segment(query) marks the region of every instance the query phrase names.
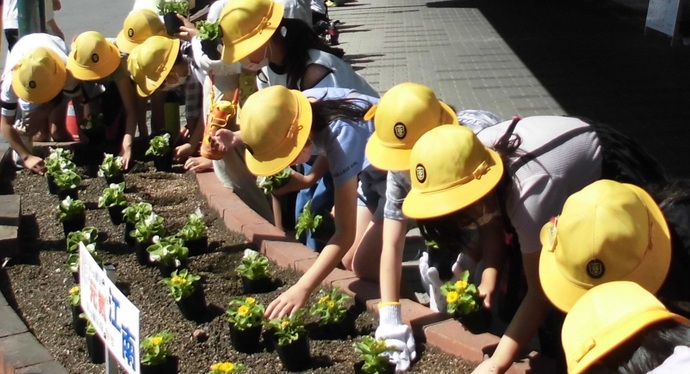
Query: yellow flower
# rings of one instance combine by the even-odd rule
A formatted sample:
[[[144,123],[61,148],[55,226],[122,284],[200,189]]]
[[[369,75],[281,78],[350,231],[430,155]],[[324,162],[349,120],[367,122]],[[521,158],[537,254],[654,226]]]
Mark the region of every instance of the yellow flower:
[[[151,340],[152,344],[156,346],[161,345],[162,341],[163,343],[163,338],[159,336],[153,336]]]
[[[243,305],[238,308],[238,314],[242,316],[245,316],[249,314],[250,308],[245,305]]]
[[[187,281],[185,278],[178,276],[174,276],[171,280],[172,283],[178,285],[183,285],[187,283]]]
[[[250,305],[256,304],[254,303],[256,302],[255,298],[251,297],[247,297],[245,300],[246,303]]]
[[[290,321],[286,320],[281,322],[281,328],[284,329],[285,329],[290,326]]]
[[[455,284],[455,289],[460,293],[464,293],[468,286],[468,282],[463,280],[457,280]]]
[[[449,303],[455,303],[458,299],[459,296],[457,292],[453,291],[449,292],[446,298],[446,301]]]
[[[334,301],[329,301],[328,303],[328,307],[329,309],[333,309],[337,306],[336,305]]]
[[[222,372],[225,373],[232,373],[234,370],[235,365],[231,362],[224,362],[220,364],[218,369]]]
[[[324,304],[330,299],[329,296],[330,295],[326,295],[326,296],[321,297],[318,302],[318,304]]]
[[[80,288],[79,286],[75,286],[73,287],[69,290],[69,294],[72,295],[76,294],[80,292]]]

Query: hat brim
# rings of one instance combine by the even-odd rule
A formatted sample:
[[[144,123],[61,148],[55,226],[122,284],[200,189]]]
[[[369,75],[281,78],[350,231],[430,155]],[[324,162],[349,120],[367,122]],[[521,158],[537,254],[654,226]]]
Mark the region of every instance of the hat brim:
[[[57,63],[55,64],[57,69],[54,81],[43,89],[39,91],[35,91],[29,92],[19,80],[19,76],[16,74],[12,74],[12,87],[16,95],[23,100],[33,103],[40,104],[46,103],[56,97],[61,92],[65,85],[67,78],[65,65],[61,63],[62,59],[53,51],[46,48],[47,51]]]
[[[140,82],[135,79],[138,94],[143,97],[147,97],[153,94],[156,90],[160,88],[170,72],[178,56],[180,45],[180,39],[174,38],[170,38],[172,41],[172,47],[169,53],[168,58],[164,65],[165,69],[163,70],[166,74],[160,74],[156,80],[153,80],[147,77]]]
[[[237,42],[231,46],[224,38],[221,56],[222,61],[226,63],[232,63],[237,62],[250,54],[266,43],[270,39],[277,29],[284,15],[284,8],[283,4],[274,1],[272,6],[273,8],[272,13],[267,25],[264,29],[250,37]]]
[[[464,184],[456,185],[446,189],[432,192],[423,192],[413,189],[407,195],[403,203],[403,213],[408,217],[415,219],[428,219],[446,215],[464,208],[474,203],[482,198],[495,188],[503,176],[504,168],[503,163],[499,155],[494,150],[486,148],[489,154],[494,163],[480,179],[474,179]],[[415,175],[414,170],[411,170],[411,178]]]
[[[133,49],[140,44],[134,43],[129,40],[125,33],[125,30],[121,30],[118,34],[116,38],[116,41],[118,49],[123,52],[128,54],[130,53],[132,49]]]
[[[644,203],[652,222],[650,243],[655,243],[650,250],[646,253],[644,259],[637,268],[624,279],[616,279],[622,281],[631,281],[637,283],[651,293],[655,294],[659,290],[666,278],[671,263],[671,245],[670,232],[668,226],[661,210],[653,199],[646,191],[635,185],[623,183],[623,185],[629,188],[639,196]],[[542,288],[548,299],[561,311],[568,312],[579,298],[590,288],[585,285],[578,285],[568,280],[560,271],[555,254],[559,249],[559,243],[556,241],[554,250],[550,250],[544,246],[550,244],[549,232],[551,223],[547,223],[541,230],[541,239],[542,247],[539,264],[539,275]]]
[[[369,139],[366,146],[365,153],[367,158],[374,167],[384,170],[397,171],[407,170],[409,167],[409,160],[411,151],[414,144],[410,144],[405,148],[392,148],[385,145],[374,132]],[[442,117],[440,125],[445,124],[449,124],[460,125],[456,113],[448,105],[443,102],[439,101],[442,109]],[[375,117],[375,113],[379,105],[375,105],[365,114],[364,119],[369,120]]]
[[[102,79],[107,77],[116,71],[121,62],[120,53],[116,46],[109,42],[109,52],[114,57],[110,58],[107,58],[101,66],[97,69],[95,69],[79,65],[75,59],[76,50],[71,50],[66,65],[74,77],[83,81],[93,81]]]
[[[597,338],[594,345],[579,362],[572,364],[568,362],[568,373],[576,374],[583,373],[602,358],[624,343],[630,338],[647,327],[658,322],[666,320],[674,320],[681,324],[690,324],[690,320],[680,315],[671,312],[667,310],[653,309],[634,314],[627,318],[620,321],[608,331],[606,335]],[[604,308],[610,308],[607,304]]]
[[[282,154],[278,154],[269,160],[259,160],[253,156],[249,149],[245,150],[245,160],[249,170],[255,175],[260,176],[271,176],[276,174],[283,170],[294,162],[304,147],[311,131],[312,123],[312,113],[310,101],[299,91],[295,90],[288,90],[296,101],[298,109],[297,122],[297,134],[293,145],[289,147]]]

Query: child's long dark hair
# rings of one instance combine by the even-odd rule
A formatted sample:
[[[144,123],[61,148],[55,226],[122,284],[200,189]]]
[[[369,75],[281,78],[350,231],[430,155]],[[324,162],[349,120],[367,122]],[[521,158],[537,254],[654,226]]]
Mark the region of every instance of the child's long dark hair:
[[[673,321],[664,321],[647,327],[610,353],[599,360],[601,364],[590,368],[586,373],[591,374],[615,373],[620,374],[640,374],[647,373],[661,365],[667,358],[673,354],[675,346],[687,346],[690,342],[690,326]]]
[[[308,24],[301,20],[283,18],[277,30],[272,37],[285,46],[285,53],[282,65],[287,76],[287,87],[291,89],[303,90],[304,88],[298,86],[299,81],[301,80],[306,70],[309,57],[308,51],[311,49],[317,49],[335,55],[334,50],[323,42]]]
[[[312,131],[318,132],[326,128],[332,121],[339,120],[351,123],[355,123],[362,122],[364,116],[371,106],[371,104],[365,100],[353,98],[344,98],[346,99],[323,100],[318,100],[311,103],[312,111]]]

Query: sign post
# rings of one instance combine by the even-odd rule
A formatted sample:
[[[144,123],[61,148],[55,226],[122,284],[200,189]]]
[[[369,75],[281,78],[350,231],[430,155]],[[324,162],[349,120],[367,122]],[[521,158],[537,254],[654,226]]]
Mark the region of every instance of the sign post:
[[[128,300],[108,277],[105,271],[94,260],[84,245],[79,243],[81,304],[84,312],[105,344],[109,354],[115,357],[117,361],[127,374],[140,374],[139,341],[139,310]]]

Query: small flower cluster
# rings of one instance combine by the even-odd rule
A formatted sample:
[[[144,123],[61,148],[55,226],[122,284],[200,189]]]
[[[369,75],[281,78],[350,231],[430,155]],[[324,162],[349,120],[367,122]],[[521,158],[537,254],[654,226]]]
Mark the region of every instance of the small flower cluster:
[[[481,305],[481,301],[476,286],[468,282],[469,276],[469,271],[465,270],[461,275],[460,279],[454,282],[448,282],[441,286],[441,293],[446,297],[447,305],[447,313],[454,315],[466,315],[478,311]]]
[[[171,354],[166,345],[174,338],[174,334],[167,330],[163,330],[157,334],[149,336],[142,340],[140,344],[141,350],[141,365],[158,365],[164,363]]]
[[[250,249],[246,249],[240,264],[236,269],[237,274],[243,277],[253,280],[257,280],[270,277],[270,273],[268,271],[269,260],[256,251]]]
[[[98,176],[106,178],[111,178],[119,176],[123,174],[123,158],[120,156],[115,156],[111,154],[106,153],[102,162],[99,167]]]
[[[279,345],[284,346],[297,341],[306,331],[304,320],[304,310],[300,308],[297,312],[279,319],[274,319],[268,322],[269,327],[274,330]]]
[[[69,195],[63,200],[61,201],[58,207],[58,218],[60,222],[62,222],[82,217],[85,213],[86,208],[85,204],[82,200],[72,199]]]
[[[207,374],[229,374],[238,373],[246,369],[245,365],[239,363],[227,362],[219,362],[211,365],[210,370]]]
[[[228,316],[228,321],[238,329],[241,330],[245,330],[252,327],[261,326],[264,321],[264,315],[265,309],[263,305],[259,303],[252,297],[235,297],[230,301],[228,310],[225,312]]]
[[[321,290],[319,294],[319,300],[310,309],[310,314],[319,317],[319,324],[323,325],[335,323],[339,322],[346,317],[348,311],[347,302],[352,298],[336,288],[334,288],[329,291]]]
[[[201,277],[188,271],[188,269],[184,269],[180,270],[176,270],[172,272],[170,277],[162,279],[160,283],[167,285],[169,288],[169,294],[178,302],[183,299],[190,296],[195,291],[196,284],[201,278]]]

